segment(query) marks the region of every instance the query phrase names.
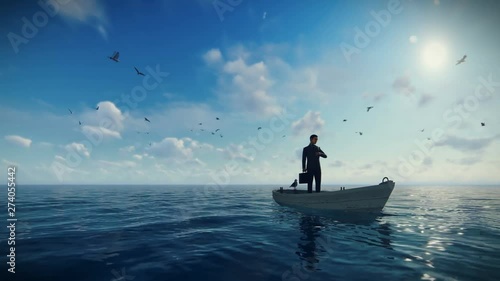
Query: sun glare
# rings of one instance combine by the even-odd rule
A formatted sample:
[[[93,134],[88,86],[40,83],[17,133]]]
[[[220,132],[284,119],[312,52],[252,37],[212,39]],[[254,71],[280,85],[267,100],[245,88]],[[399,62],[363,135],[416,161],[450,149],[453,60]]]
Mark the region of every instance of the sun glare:
[[[446,50],[444,46],[442,44],[434,42],[435,43],[430,43],[423,48],[422,52],[422,56],[421,56],[423,64],[428,68],[433,69],[438,69],[443,65],[446,60]]]

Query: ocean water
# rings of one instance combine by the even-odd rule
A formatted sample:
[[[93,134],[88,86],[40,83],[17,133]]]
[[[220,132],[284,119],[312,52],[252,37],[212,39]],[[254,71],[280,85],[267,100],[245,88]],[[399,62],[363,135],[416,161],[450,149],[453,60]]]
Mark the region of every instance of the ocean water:
[[[202,186],[17,186],[16,200],[15,274],[7,272],[8,232],[4,226],[1,233],[2,265],[1,280],[49,281],[106,280],[217,280],[288,281],[311,280],[500,280],[500,187],[470,186],[447,187],[443,186],[397,186],[381,214],[370,215],[310,214],[277,205],[272,199],[271,190],[276,186],[231,186],[206,188]],[[7,207],[6,191],[1,201]]]

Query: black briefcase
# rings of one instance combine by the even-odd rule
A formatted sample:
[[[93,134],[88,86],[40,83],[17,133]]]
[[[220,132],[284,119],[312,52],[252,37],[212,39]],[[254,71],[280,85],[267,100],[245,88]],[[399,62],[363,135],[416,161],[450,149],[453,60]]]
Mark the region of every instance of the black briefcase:
[[[309,183],[311,176],[310,174],[306,172],[307,173],[299,173],[299,182],[300,184]]]

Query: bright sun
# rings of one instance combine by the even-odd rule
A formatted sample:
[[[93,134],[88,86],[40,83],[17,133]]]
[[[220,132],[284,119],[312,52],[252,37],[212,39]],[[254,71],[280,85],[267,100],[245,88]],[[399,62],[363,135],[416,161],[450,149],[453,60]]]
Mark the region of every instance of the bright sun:
[[[443,65],[446,60],[446,50],[444,46],[442,44],[434,42],[435,43],[430,43],[424,47],[423,51],[422,52],[422,60],[424,65],[428,68],[433,69],[437,69],[439,68]]]

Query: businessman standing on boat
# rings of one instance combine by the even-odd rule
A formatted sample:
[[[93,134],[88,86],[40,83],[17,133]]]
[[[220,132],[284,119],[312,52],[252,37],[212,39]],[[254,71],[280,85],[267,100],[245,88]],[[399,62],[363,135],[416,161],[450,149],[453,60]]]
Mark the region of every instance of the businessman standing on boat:
[[[302,160],[302,168],[303,172],[307,172],[309,174],[308,191],[310,193],[312,193],[312,182],[314,177],[316,189],[316,192],[320,192],[321,186],[321,169],[320,164],[319,157],[327,158],[327,156],[316,144],[318,140],[318,136],[314,134],[310,136],[310,144],[303,149]],[[306,164],[306,158],[307,160],[307,167]]]

